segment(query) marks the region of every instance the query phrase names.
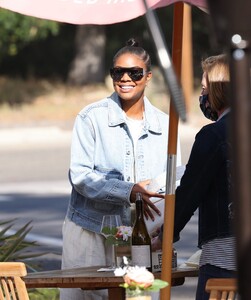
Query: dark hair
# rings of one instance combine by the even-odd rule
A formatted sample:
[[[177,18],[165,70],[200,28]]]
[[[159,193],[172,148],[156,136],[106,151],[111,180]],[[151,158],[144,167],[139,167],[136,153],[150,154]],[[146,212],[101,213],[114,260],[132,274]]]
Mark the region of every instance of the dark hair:
[[[138,56],[145,64],[148,72],[149,71],[151,70],[151,60],[150,56],[147,51],[140,46],[138,41],[134,38],[130,38],[126,43],[126,46],[125,46],[119,50],[118,51],[115,55],[113,59],[113,64],[115,63],[118,58],[119,57],[124,54],[130,53],[131,54]]]

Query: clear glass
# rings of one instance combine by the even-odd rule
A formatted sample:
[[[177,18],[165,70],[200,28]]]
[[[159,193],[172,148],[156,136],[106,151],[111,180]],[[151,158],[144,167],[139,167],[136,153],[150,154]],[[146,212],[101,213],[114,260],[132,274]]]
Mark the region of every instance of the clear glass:
[[[122,267],[127,266],[131,264],[131,248],[130,239],[129,241],[122,243],[116,244],[115,247],[115,257],[116,267]]]
[[[105,236],[106,239],[115,235],[116,231],[119,226],[122,226],[122,223],[120,215],[104,215],[103,218],[101,228],[101,234]],[[110,253],[111,259],[111,265],[109,266],[111,269],[115,269],[116,267],[115,247],[114,243],[110,244],[109,243],[107,248]]]
[[[115,229],[122,225],[122,223],[120,215],[104,215],[103,218],[101,228],[101,234],[108,238],[108,237],[113,235],[112,233],[114,229]],[[104,229],[108,229],[109,233],[106,233],[108,232]]]
[[[149,291],[137,289],[136,290],[132,290],[126,289],[126,300],[150,300],[152,299],[151,294]]]

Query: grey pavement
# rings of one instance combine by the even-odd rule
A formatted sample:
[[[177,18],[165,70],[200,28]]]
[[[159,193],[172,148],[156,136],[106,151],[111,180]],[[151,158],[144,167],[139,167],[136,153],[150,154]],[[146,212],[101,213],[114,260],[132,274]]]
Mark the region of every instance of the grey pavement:
[[[68,182],[68,171],[70,156],[71,128],[66,129],[54,125],[54,126],[22,128],[4,128],[0,130],[0,220],[5,219],[17,218],[17,226],[23,225],[27,221],[32,220],[33,227],[29,239],[36,240],[44,247],[41,248],[49,253],[45,258],[50,262],[46,265],[48,269],[60,266],[62,238],[61,229],[70,195],[70,186]],[[197,233],[197,217],[196,213],[182,233],[180,241],[174,245],[178,252],[178,262],[182,263],[196,251]],[[183,165],[187,162],[192,144],[195,136],[201,126],[200,119],[199,122],[188,123],[179,125],[179,133],[181,142],[182,158]],[[186,279],[184,286],[172,288],[172,299],[194,299],[197,278]]]

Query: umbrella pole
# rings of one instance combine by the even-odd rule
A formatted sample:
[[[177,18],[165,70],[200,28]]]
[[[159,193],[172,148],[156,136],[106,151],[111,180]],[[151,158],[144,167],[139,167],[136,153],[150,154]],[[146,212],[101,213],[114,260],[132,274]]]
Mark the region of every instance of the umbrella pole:
[[[186,112],[188,116],[191,111],[191,98],[193,91],[193,64],[192,41],[192,7],[188,4],[184,3],[184,7],[183,28],[183,34],[182,57],[182,69],[181,80],[185,99],[186,111]]]
[[[170,102],[169,121],[168,152],[167,169],[167,186],[166,184],[167,191],[165,197],[165,205],[164,220],[163,235],[162,258],[162,268],[161,279],[167,281],[169,284],[167,288],[161,290],[160,295],[160,300],[169,300],[171,296],[171,283],[172,261],[173,234],[174,220],[175,198],[176,169],[177,138],[178,132],[178,117],[171,100]],[[184,2],[179,2],[174,5],[173,37],[172,54],[173,62],[176,73],[179,79],[181,79],[182,48],[183,34]]]

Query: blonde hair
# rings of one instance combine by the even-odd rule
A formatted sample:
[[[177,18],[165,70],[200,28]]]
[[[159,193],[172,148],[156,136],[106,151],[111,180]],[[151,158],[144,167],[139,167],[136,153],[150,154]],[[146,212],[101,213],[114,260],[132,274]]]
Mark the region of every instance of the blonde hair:
[[[203,70],[206,74],[209,96],[209,100],[213,110],[219,111],[229,106],[229,96],[230,78],[230,74],[228,60],[226,54],[220,54],[222,55],[208,57],[207,59],[203,60],[201,64]]]

